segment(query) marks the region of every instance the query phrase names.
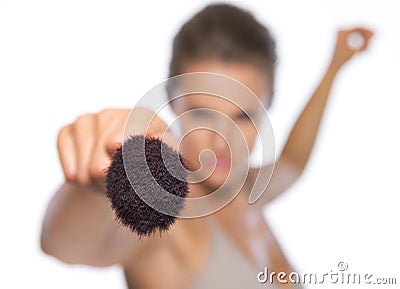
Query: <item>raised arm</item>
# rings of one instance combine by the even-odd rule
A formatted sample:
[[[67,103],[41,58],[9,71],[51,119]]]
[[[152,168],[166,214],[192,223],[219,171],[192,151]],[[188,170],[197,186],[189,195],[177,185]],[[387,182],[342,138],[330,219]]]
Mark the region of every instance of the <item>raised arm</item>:
[[[302,173],[308,161],[317,136],[321,121],[335,77],[343,65],[357,53],[366,49],[373,34],[371,31],[363,28],[356,28],[349,30],[340,30],[338,34],[336,46],[332,59],[319,85],[307,103],[293,127],[286,142],[281,154],[276,162],[274,172],[270,182],[266,190],[255,204],[261,207],[278,196],[294,183]],[[260,173],[261,178],[266,173],[270,173],[273,166],[265,166]],[[348,37],[358,37],[361,41],[360,46],[355,47],[356,43],[351,43],[352,39]],[[358,40],[353,38],[353,42]]]

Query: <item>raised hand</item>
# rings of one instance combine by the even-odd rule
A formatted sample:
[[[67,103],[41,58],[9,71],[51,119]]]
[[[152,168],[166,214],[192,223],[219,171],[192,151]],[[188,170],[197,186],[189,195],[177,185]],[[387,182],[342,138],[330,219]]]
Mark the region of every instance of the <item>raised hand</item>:
[[[356,28],[345,30],[339,30],[337,38],[336,46],[332,60],[332,65],[337,68],[339,68],[356,54],[367,49],[368,46],[373,35],[373,31],[367,29],[362,27],[356,27]]]

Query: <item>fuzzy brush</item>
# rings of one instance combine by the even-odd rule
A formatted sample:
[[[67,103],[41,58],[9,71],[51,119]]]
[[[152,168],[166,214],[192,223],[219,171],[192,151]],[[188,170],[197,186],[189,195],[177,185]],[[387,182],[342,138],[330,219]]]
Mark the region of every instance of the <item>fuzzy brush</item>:
[[[116,150],[106,174],[106,193],[118,221],[126,226],[140,237],[149,236],[156,231],[162,232],[168,230],[174,223],[177,217],[184,206],[184,198],[188,195],[187,173],[185,161],[180,154],[164,142],[157,138],[138,135],[129,138]],[[147,205],[150,201],[152,206]],[[153,208],[160,208],[160,211]]]

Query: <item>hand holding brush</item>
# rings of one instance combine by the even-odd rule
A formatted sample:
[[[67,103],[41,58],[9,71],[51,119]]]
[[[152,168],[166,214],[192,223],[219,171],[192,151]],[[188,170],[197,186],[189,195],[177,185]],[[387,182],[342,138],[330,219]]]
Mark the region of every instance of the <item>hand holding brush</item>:
[[[140,125],[130,130],[123,143],[123,138],[126,120],[130,113],[134,114],[136,123],[149,121],[149,116],[153,117],[153,113],[143,108],[136,108],[132,110],[105,110],[97,114],[89,114],[81,116],[71,125],[60,132],[63,148],[60,155],[62,166],[67,180],[79,183],[84,186],[94,184],[99,180],[105,180],[106,193],[117,220],[141,237],[150,235],[158,230],[160,232],[168,230],[183,207],[183,203],[188,191],[186,180],[186,171],[183,157],[172,147],[176,145],[176,140],[169,135],[166,141],[160,139],[166,128],[165,122],[155,116],[145,132]],[[169,206],[174,213],[173,215],[167,215],[160,212],[148,205],[142,196],[155,199],[162,205]],[[162,190],[179,197],[178,201],[170,202],[159,197]],[[131,175],[128,179],[126,167]],[[139,158],[141,154],[146,158]],[[139,195],[136,188],[140,188]],[[171,167],[175,172],[170,172]]]

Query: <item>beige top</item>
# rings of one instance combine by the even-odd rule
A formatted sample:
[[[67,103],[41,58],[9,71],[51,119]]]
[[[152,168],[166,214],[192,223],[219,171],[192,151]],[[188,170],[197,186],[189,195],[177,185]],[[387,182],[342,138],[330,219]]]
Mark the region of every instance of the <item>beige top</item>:
[[[234,244],[223,231],[218,222],[213,216],[206,217],[210,228],[211,238],[211,247],[204,265],[201,271],[194,279],[190,285],[184,289],[267,289],[278,289],[277,284],[269,281],[262,283],[258,281],[258,274],[270,265],[266,263],[263,268],[257,268]],[[303,287],[299,284],[294,284],[293,288],[300,289]],[[136,288],[132,283],[128,288]]]
[[[241,253],[223,232],[217,223],[212,217],[208,217],[211,228],[212,240],[211,251],[202,272],[196,277],[191,285],[186,289],[222,289],[226,288],[233,289],[243,289],[264,288],[274,289],[279,288],[275,285],[268,282],[265,283],[261,283],[256,279],[259,272],[264,270],[264,268],[257,269],[256,266],[251,263],[245,255]]]

